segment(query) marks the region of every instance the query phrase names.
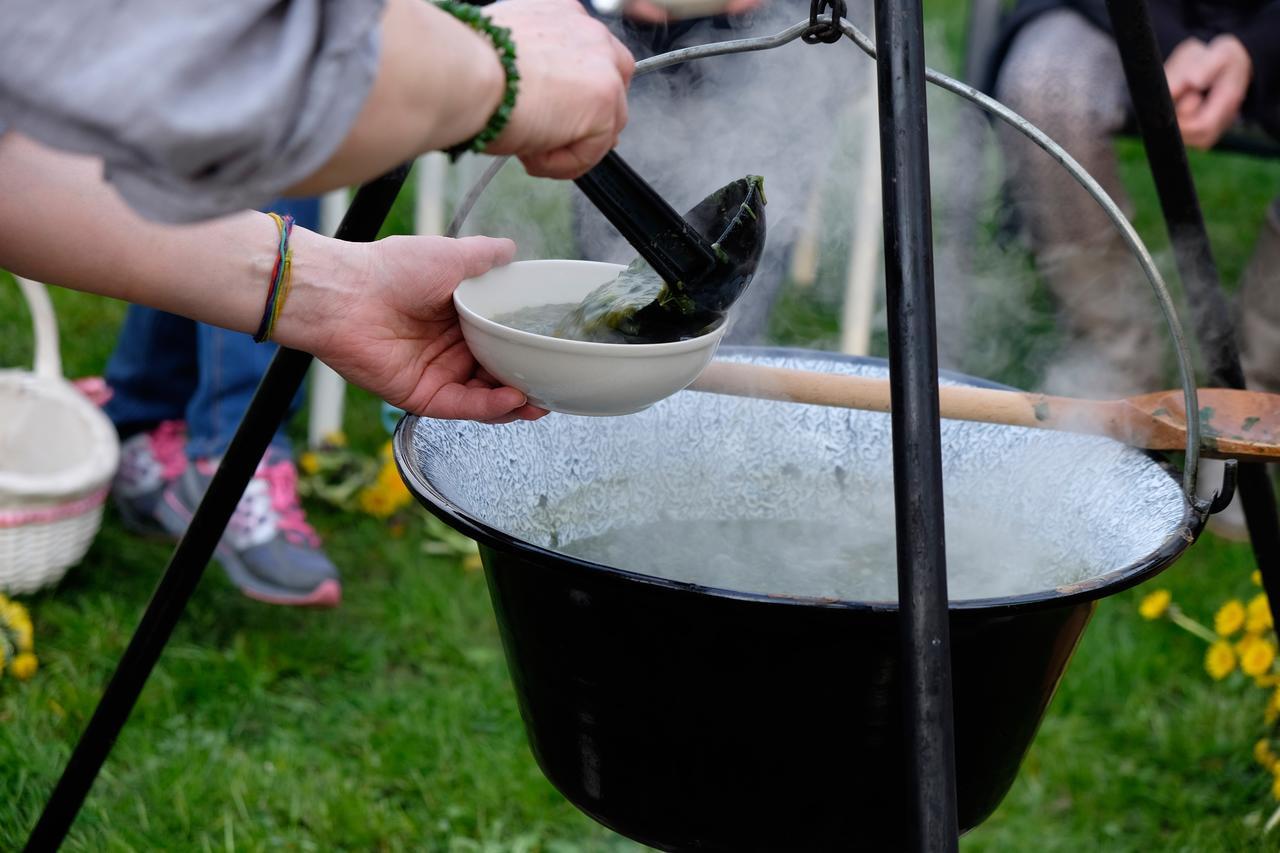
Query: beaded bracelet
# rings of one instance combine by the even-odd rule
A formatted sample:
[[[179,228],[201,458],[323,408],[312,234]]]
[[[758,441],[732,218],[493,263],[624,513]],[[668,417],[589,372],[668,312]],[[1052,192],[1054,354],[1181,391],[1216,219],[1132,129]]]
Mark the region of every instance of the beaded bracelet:
[[[516,101],[520,76],[517,69],[515,45],[510,36],[510,29],[493,24],[477,7],[453,0],[435,0],[435,5],[478,32],[488,37],[495,49],[506,76],[505,92],[501,102],[483,129],[474,137],[450,148],[446,152],[455,160],[465,152],[482,152],[497,138],[508,123]]]
[[[277,259],[273,268],[262,319],[254,338],[255,343],[263,343],[270,339],[277,321],[289,292],[291,281],[291,264],[292,250],[288,244],[294,222],[292,215],[282,217],[275,213],[268,213],[279,229],[279,239]]]

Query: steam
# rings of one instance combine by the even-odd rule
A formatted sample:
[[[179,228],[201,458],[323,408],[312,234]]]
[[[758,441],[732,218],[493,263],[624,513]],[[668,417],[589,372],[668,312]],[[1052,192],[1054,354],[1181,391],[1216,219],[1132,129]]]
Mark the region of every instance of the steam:
[[[1167,347],[1154,303],[1137,265],[1119,246],[1105,221],[1075,255],[1046,252],[1032,224],[1097,206],[1054,161],[1023,138],[996,134],[976,107],[931,89],[929,106],[939,356],[943,367],[1055,394],[1103,398],[1154,390],[1167,382]],[[865,123],[875,121],[875,66],[849,44],[808,46],[798,41],[779,49],[703,60],[637,78],[630,98],[631,119],[619,150],[679,211],[689,208],[711,191],[748,173],[765,175],[769,237],[756,280],[735,311],[727,342],[779,342],[818,349],[838,349],[840,336],[832,323],[844,299],[850,237],[866,160],[878,165],[879,152],[865,149]],[[507,235],[518,241],[520,258],[577,257],[626,263],[635,253],[576,191],[559,182],[529,179],[514,163],[498,177],[469,221],[467,232]],[[790,288],[788,258],[816,194],[821,200],[816,283],[802,292]],[[715,40],[774,33],[801,17],[795,6],[772,3],[747,29],[717,30],[705,23],[660,50]],[[874,282],[877,306],[871,321],[871,354],[886,355],[882,272]],[[935,66],[947,53],[936,33],[929,32],[927,54]],[[1036,191],[1010,200],[1000,176],[1012,175],[1012,187],[1035,185]],[[869,7],[853,10],[854,23],[869,30]],[[1093,335],[1069,318],[1090,316]]]

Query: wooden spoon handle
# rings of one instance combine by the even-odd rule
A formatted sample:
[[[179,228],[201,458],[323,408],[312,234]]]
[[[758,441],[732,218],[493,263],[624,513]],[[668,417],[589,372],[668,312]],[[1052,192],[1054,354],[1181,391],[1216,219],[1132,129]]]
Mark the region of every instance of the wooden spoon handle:
[[[1128,413],[1123,401],[1094,401],[967,386],[941,386],[939,390],[941,414],[945,418],[1105,435],[1132,443],[1134,429],[1125,420]],[[741,363],[713,361],[691,386],[690,390],[792,402],[884,412],[891,411],[890,386],[887,379],[830,374]]]

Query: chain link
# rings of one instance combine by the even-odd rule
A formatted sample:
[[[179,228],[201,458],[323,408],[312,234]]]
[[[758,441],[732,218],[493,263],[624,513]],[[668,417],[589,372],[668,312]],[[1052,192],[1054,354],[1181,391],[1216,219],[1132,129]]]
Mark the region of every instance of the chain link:
[[[811,0],[809,24],[800,37],[806,44],[834,44],[842,38],[841,20],[847,16],[846,0]],[[831,13],[829,19],[823,19],[819,16],[828,9]]]

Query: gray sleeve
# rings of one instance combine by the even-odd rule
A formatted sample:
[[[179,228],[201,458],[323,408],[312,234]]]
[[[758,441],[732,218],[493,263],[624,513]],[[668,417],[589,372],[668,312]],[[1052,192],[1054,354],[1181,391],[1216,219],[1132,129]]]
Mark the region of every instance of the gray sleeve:
[[[71,3],[42,0],[5,0],[0,32],[0,130],[19,131],[50,146],[103,157],[107,177],[131,206],[147,218],[175,222],[194,221],[264,204],[326,163],[345,138],[369,92],[377,69],[380,0],[130,0]]]

